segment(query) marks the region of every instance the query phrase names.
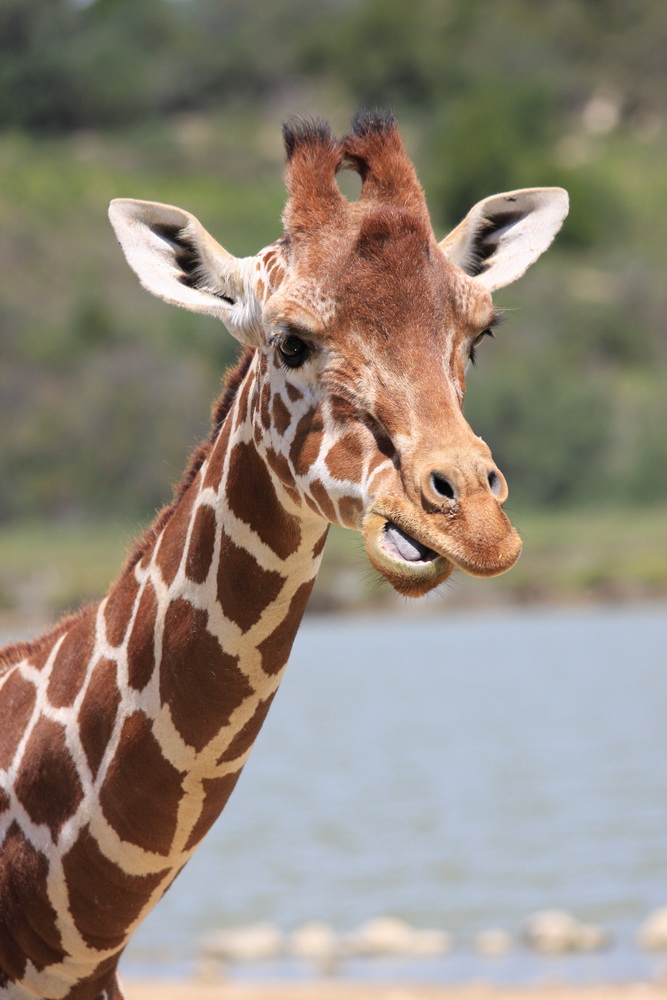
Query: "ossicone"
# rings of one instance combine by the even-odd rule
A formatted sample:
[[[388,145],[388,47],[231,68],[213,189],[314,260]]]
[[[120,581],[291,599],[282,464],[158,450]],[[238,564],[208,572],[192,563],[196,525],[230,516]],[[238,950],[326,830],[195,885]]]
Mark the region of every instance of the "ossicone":
[[[289,197],[283,216],[283,221],[286,234],[291,237],[303,236],[316,229],[331,225],[338,225],[346,210],[347,204],[336,183],[336,173],[340,168],[343,157],[343,146],[334,136],[327,122],[320,119],[295,118],[283,125],[283,138],[287,159],[285,179]]]
[[[296,116],[283,124],[282,129],[283,141],[288,163],[291,160],[296,150],[301,147],[321,147],[330,148],[337,144],[328,122],[316,117],[310,118]]]
[[[370,133],[381,134],[397,129],[397,121],[391,109],[380,110],[382,109],[360,109],[353,117],[351,123],[352,132],[354,136],[361,138]]]
[[[424,194],[413,166],[405,151],[394,114],[390,109],[382,110],[359,110],[351,122],[352,131],[342,141],[345,156],[344,165],[359,172],[362,180],[361,200],[392,204],[428,216]]]

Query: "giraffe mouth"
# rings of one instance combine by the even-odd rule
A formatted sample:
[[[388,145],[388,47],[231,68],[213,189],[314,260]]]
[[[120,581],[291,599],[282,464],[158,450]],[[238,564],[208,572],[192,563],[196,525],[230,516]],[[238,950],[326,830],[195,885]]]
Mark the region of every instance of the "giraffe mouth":
[[[381,544],[385,552],[395,559],[415,565],[433,562],[439,558],[438,553],[404,531],[392,521],[386,521],[382,529],[383,535],[381,539]]]
[[[416,597],[421,596],[446,580],[454,570],[454,563],[408,531],[408,525],[402,526],[379,511],[373,509],[366,515],[363,532],[368,556],[372,564],[388,581],[396,591],[406,596]]]

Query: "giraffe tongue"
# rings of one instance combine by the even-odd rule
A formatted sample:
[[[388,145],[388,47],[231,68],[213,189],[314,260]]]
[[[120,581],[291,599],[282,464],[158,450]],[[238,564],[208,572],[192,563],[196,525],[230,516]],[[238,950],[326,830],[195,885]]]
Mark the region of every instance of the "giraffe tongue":
[[[408,562],[431,561],[436,559],[438,554],[403,531],[392,522],[386,522],[383,529],[384,533],[384,548],[389,554]]]

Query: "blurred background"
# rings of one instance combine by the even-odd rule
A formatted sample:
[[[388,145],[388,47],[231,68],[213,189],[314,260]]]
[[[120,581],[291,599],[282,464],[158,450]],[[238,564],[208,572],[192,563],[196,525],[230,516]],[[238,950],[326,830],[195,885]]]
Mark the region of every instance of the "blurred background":
[[[425,188],[436,233],[444,236],[478,199],[520,186],[561,185],[571,192],[571,214],[551,250],[517,283],[497,296],[508,317],[470,375],[465,414],[490,446],[511,487],[507,509],[525,539],[519,566],[497,580],[454,579],[441,596],[409,606],[369,580],[366,560],[352,532],[333,532],[311,608],[347,617],[311,620],[301,632],[287,680],[223,822],[141,932],[127,960],[150,970],[193,957],[199,937],[213,927],[268,918],[287,930],[305,919],[324,918],[343,931],[381,911],[449,929],[466,945],[490,921],[516,934],[526,913],[541,906],[562,905],[607,928],[615,942],[608,965],[581,966],[570,975],[645,976],[632,942],[640,920],[667,898],[664,615],[658,602],[667,594],[667,58],[667,6],[657,0],[503,0],[90,0],[0,0],[0,625],[7,634],[103,593],[132,539],[167,499],[193,445],[207,432],[209,408],[237,346],[218,323],[165,306],[142,291],[121,255],[105,214],[111,197],[126,196],[175,203],[193,212],[237,256],[252,253],[278,236],[283,202],[281,122],[293,114],[322,115],[342,134],[358,106],[392,106]],[[359,613],[385,607],[406,620],[369,625]],[[526,981],[531,967],[511,959],[502,976]],[[437,975],[478,974],[466,959]]]
[[[130,539],[168,497],[193,445],[207,431],[209,407],[236,346],[218,323],[162,305],[141,290],[124,262],[106,218],[107,201],[118,195],[173,202],[194,212],[221,242],[238,255],[254,252],[279,234],[283,198],[280,123],[293,114],[321,114],[342,134],[357,106],[392,105],[427,192],[435,230],[443,235],[483,196],[521,186],[561,184],[571,192],[571,214],[551,251],[520,281],[498,297],[510,316],[468,380],[467,418],[489,443],[510,484],[509,511],[527,541],[519,567],[498,582],[454,583],[447,597],[459,602],[651,596],[667,591],[667,395],[664,378],[667,349],[667,109],[667,9],[660,3],[510,0],[499,4],[442,0],[158,0],[4,0],[0,5],[0,483],[0,607],[9,613],[39,606],[50,615],[104,589]],[[314,606],[323,609],[394,600],[384,589],[369,589],[353,537],[334,536]]]

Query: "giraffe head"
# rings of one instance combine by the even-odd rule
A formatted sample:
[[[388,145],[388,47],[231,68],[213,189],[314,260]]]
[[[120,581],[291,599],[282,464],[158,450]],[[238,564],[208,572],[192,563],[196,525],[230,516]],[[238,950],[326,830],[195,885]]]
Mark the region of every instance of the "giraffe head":
[[[285,128],[287,202],[283,238],[253,257],[237,259],[221,247],[191,214],[170,206],[124,199],[112,202],[110,217],[127,259],[147,288],[170,303],[218,316],[237,339],[257,350],[254,432],[256,444],[292,502],[304,512],[362,531],[371,563],[400,593],[418,597],[446,579],[456,566],[473,575],[490,576],[509,570],[520,554],[521,542],[502,509],[508,488],[485,443],[473,433],[463,414],[466,368],[476,347],[497,321],[490,292],[515,280],[549,246],[567,214],[568,198],[561,188],[533,188],[493,196],[477,204],[451,234],[439,242],[433,234],[424,196],[391,114],[361,113],[354,119],[351,134],[338,141],[324,122],[300,122]],[[337,188],[336,173],[345,167],[359,172],[362,184],[359,200],[350,203]]]

